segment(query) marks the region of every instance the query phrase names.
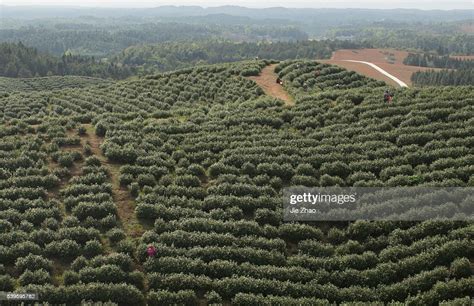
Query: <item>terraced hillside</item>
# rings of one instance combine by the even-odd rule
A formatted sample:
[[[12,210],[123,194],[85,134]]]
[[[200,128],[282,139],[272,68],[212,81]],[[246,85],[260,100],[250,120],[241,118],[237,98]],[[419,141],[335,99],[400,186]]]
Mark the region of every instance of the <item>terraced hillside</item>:
[[[393,104],[383,104],[381,96],[388,85],[333,66],[307,61],[284,62],[275,68],[286,89],[296,101],[293,107],[268,96],[247,75],[257,75],[269,62],[254,61],[189,69],[99,87],[73,88],[55,91],[13,93],[0,99],[0,291],[40,292],[41,300],[54,304],[78,304],[82,301],[111,301],[120,305],[218,304],[251,305],[310,305],[348,302],[408,303],[414,305],[436,305],[443,300],[468,305],[474,288],[471,266],[474,252],[473,223],[440,221],[410,222],[340,222],[286,223],[282,221],[281,192],[285,186],[410,186],[415,185],[474,186],[474,87],[448,87],[396,90]],[[157,247],[157,256],[149,259],[145,249],[150,243]]]
[[[52,76],[50,77],[24,78],[12,78],[0,77],[0,95],[2,92],[23,91],[33,91],[58,90],[68,88],[81,88],[89,86],[96,86],[100,84],[110,84],[110,82],[106,80],[97,78],[77,76]]]

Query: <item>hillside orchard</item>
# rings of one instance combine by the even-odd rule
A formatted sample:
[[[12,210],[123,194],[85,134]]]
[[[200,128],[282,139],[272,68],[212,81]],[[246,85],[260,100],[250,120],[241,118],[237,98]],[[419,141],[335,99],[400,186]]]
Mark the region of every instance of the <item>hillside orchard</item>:
[[[53,304],[79,304],[83,301],[109,301],[121,305],[217,304],[254,305],[314,305],[334,303],[383,303],[421,305],[436,305],[442,301],[468,305],[474,289],[471,267],[474,251],[472,223],[457,221],[394,222],[380,221],[288,223],[282,221],[281,192],[286,186],[474,186],[474,86],[394,90],[395,98],[392,104],[383,104],[382,95],[388,85],[336,67],[309,61],[281,62],[276,71],[296,103],[291,107],[268,96],[247,76],[256,75],[270,62],[250,61],[193,68],[110,84],[36,92],[5,92],[0,100],[0,291],[38,292],[41,300]],[[157,248],[157,257],[149,258],[145,250],[150,243]]]

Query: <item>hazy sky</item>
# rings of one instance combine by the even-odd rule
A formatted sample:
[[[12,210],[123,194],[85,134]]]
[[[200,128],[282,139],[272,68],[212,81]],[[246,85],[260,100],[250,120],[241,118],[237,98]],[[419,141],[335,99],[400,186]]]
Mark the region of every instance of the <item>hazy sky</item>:
[[[207,7],[211,6],[232,5],[236,5],[250,7],[272,7],[276,6],[305,8],[310,7],[318,8],[325,7],[339,8],[348,7],[352,8],[356,7],[363,8],[408,8],[431,9],[474,9],[474,0],[384,0],[356,0],[352,1],[348,0],[289,0],[285,1],[277,0],[262,0],[258,1],[252,0],[0,0],[0,4],[11,5],[66,5],[96,7],[153,7],[165,5],[197,5]]]

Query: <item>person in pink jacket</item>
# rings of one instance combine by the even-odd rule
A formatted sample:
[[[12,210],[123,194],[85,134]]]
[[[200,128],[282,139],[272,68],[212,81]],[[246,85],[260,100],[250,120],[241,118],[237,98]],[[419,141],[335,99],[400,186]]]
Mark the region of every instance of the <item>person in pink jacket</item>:
[[[157,252],[156,248],[152,245],[148,245],[147,249],[147,253],[149,257],[155,257],[157,253]]]

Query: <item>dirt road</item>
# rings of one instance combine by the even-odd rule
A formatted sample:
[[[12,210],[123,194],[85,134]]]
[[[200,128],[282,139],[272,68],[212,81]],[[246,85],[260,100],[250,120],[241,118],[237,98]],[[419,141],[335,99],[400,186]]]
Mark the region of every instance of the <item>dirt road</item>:
[[[402,83],[411,87],[411,76],[418,71],[424,71],[432,69],[427,67],[410,66],[403,63],[409,52],[392,49],[342,49],[333,52],[331,59],[327,60],[316,60],[319,62],[340,66],[344,68],[375,79],[383,81],[394,86],[400,86],[405,87]],[[372,66],[374,65],[389,74],[388,75],[382,72],[378,69]],[[401,81],[401,83],[389,76],[390,75]]]
[[[85,126],[87,130],[87,134],[83,137],[90,145],[93,153],[109,171],[110,175],[110,182],[112,183],[112,187],[114,202],[116,206],[118,216],[127,235],[133,237],[141,237],[144,231],[145,231],[137,218],[135,211],[135,202],[127,188],[120,185],[119,177],[120,175],[120,164],[114,163],[110,163],[104,155],[100,147],[103,141],[103,137],[98,137],[95,133],[94,127],[89,124],[83,126]]]
[[[396,82],[400,87],[408,87],[408,85],[404,82],[399,79],[378,66],[372,63],[364,61],[352,60],[343,60],[349,62],[361,63],[369,66],[373,68],[384,75]]]
[[[259,76],[250,77],[248,78],[254,81],[262,88],[266,95],[274,97],[280,99],[284,101],[286,105],[294,105],[294,101],[291,96],[287,93],[282,85],[275,83],[278,76],[274,71],[277,64],[273,64],[263,68]]]

